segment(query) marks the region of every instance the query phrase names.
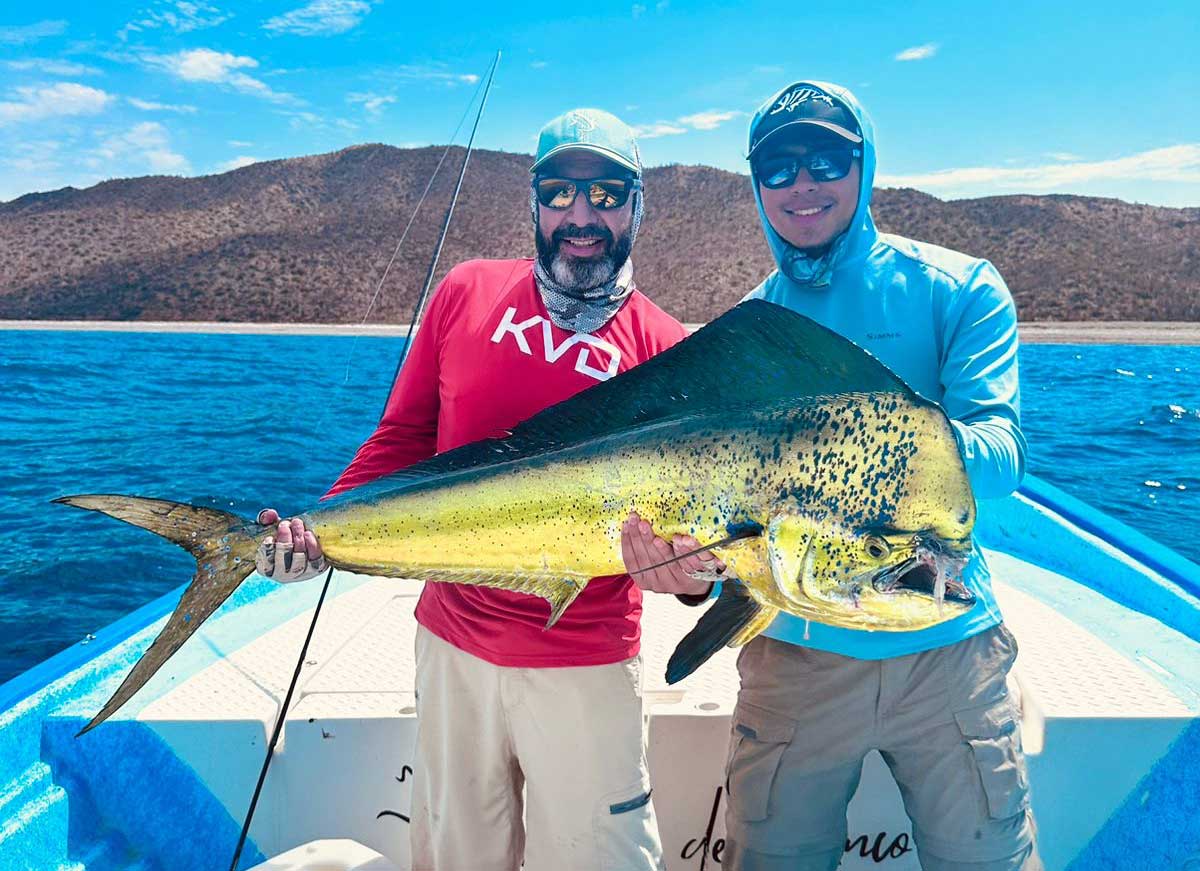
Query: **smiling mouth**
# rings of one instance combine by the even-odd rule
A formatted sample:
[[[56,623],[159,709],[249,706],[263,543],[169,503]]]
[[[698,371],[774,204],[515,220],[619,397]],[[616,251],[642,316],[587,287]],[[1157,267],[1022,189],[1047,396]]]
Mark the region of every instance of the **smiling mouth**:
[[[603,237],[564,237],[560,239],[560,250],[577,257],[592,257],[605,251],[606,241]]]
[[[810,206],[802,208],[785,208],[784,210],[787,214],[798,217],[812,217],[823,213],[833,207],[833,204],[825,204],[827,205]]]

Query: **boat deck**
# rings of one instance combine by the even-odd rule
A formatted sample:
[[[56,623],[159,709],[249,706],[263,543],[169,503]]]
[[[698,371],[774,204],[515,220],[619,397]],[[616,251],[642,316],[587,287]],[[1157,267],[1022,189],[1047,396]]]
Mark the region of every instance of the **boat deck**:
[[[1000,605],[1022,649],[1014,673],[1025,715],[1024,732],[1046,867],[1059,868],[1108,837],[1105,829],[1130,825],[1128,803],[1146,800],[1136,792],[1149,771],[1172,777],[1186,764],[1176,744],[1200,719],[1200,644],[1150,618],[1137,614],[1070,580],[999,551],[988,551]],[[251,834],[267,856],[318,837],[353,837],[407,868],[408,774],[414,730],[413,614],[419,583],[337,575],[309,651],[281,745]],[[176,657],[151,684],[135,719],[167,743],[237,821],[244,811],[319,592],[314,583],[279,588],[237,609],[236,622],[220,614],[199,632],[188,657]],[[645,699],[650,720],[650,759],[665,848],[671,871],[699,866],[699,852],[712,851],[724,830],[718,811],[729,721],[737,691],[736,650],[725,650],[682,683],[668,687],[663,679],[667,657],[700,614],[665,596],[648,596],[644,618]],[[886,845],[909,831],[896,788],[879,758],[872,756],[850,812],[851,836],[886,834]],[[98,691],[61,709],[57,716],[90,717],[103,693]],[[874,867],[873,858],[848,854],[842,868]],[[889,862],[895,868],[918,868],[914,851]]]

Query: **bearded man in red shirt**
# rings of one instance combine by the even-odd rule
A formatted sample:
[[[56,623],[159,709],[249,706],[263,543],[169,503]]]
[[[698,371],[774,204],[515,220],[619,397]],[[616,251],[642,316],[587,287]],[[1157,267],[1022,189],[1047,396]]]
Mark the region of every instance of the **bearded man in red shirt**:
[[[413,871],[505,871],[551,869],[660,869],[664,867],[646,765],[639,656],[641,588],[669,593],[702,593],[708,588],[686,574],[713,563],[707,554],[640,575],[637,584],[626,574],[591,582],[549,632],[547,603],[536,597],[482,587],[437,583],[425,585],[416,610],[417,733],[411,831]],[[467,261],[454,267],[437,288],[378,427],[328,493],[333,495],[469,442],[501,434],[530,416],[649,358],[685,337],[685,329],[636,289],[630,255],[643,214],[642,167],[633,132],[617,118],[597,109],[576,109],[551,121],[540,133],[530,193],[537,259]],[[260,551],[259,571],[282,582],[314,577],[324,566],[319,544],[298,517],[279,523],[275,538]],[[633,515],[624,528],[622,545],[627,565],[648,565],[674,552]],[[270,508],[258,518],[263,524],[280,521]],[[673,544],[679,553],[695,543],[683,539]]]

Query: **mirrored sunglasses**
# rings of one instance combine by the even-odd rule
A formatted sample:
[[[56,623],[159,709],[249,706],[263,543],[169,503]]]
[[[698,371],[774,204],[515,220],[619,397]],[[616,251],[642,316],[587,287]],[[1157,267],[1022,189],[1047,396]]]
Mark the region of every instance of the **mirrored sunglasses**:
[[[611,178],[579,179],[552,177],[539,177],[534,179],[534,187],[537,199],[541,205],[551,209],[562,210],[570,208],[579,192],[583,191],[588,201],[593,208],[600,210],[607,210],[619,208],[627,202],[631,193],[641,187],[641,180],[629,178]]]
[[[791,186],[795,181],[801,169],[805,170],[814,182],[830,182],[844,178],[849,172],[854,160],[862,156],[861,148],[838,148],[808,152],[803,155],[787,155],[769,156],[756,161],[753,166],[755,177],[762,186],[772,190]]]

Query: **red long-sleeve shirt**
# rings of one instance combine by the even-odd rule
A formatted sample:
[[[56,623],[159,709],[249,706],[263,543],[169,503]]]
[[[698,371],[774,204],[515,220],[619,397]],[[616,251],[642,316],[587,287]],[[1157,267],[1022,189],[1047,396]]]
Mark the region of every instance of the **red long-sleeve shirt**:
[[[331,496],[468,442],[502,434],[519,422],[670,347],[686,335],[685,328],[636,290],[612,319],[594,334],[573,334],[552,324],[535,284],[532,259],[498,261],[470,261],[457,265],[436,289],[378,427],[329,491]],[[430,583],[425,586],[416,611],[417,621],[437,636],[467,652],[500,666],[553,667],[607,664],[628,658],[639,652],[641,592],[626,574],[598,579],[588,585],[550,632],[543,629],[549,614],[549,604],[538,597],[469,585]],[[470,537],[465,535],[461,547],[470,549]]]

